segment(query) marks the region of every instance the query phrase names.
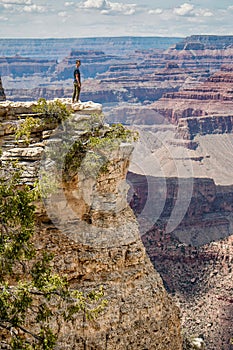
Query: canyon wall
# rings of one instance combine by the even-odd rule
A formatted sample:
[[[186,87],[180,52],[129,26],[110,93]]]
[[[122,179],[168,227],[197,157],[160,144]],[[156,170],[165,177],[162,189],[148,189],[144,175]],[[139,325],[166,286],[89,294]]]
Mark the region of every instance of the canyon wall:
[[[156,269],[160,272],[167,290],[172,294],[181,310],[183,327],[191,334],[195,334],[204,339],[208,350],[231,350],[232,324],[233,320],[232,305],[233,296],[232,291],[232,267],[233,261],[232,257],[233,229],[233,185],[225,186],[216,186],[213,179],[197,178],[193,179],[193,189],[188,206],[185,198],[178,195],[191,179],[166,178],[166,186],[162,195],[161,191],[164,187],[164,179],[131,173],[126,176],[131,186],[130,204],[141,223],[142,240],[148,254]],[[171,231],[167,230],[173,211],[179,216],[176,206],[179,200],[183,201],[178,205],[186,208],[185,213],[180,223]],[[162,209],[159,217],[154,216],[154,221],[151,216],[153,212],[152,208]],[[144,233],[143,226],[145,221],[151,221],[151,227]],[[145,209],[150,196],[150,206]]]
[[[222,50],[228,48],[232,48],[233,46],[233,36],[231,35],[191,35],[182,40],[174,46],[177,50],[189,49],[189,45],[194,44],[197,46],[193,45],[193,50],[197,50],[201,48],[204,48],[212,50],[220,49]]]
[[[149,220],[155,223],[159,220],[166,228],[166,224],[169,220],[177,204],[177,200],[180,189],[186,187],[188,182],[192,183],[192,193],[188,205],[185,197],[179,199],[179,206],[186,209],[183,216],[177,226],[172,231],[176,238],[187,245],[200,246],[210,242],[224,238],[232,234],[231,230],[233,222],[230,214],[233,213],[233,185],[225,186],[216,186],[213,179],[203,178],[186,179],[170,178],[166,178],[166,187],[164,187],[164,178],[158,178],[150,176],[145,176],[129,172],[127,178],[132,187],[133,196],[130,203],[137,216],[141,213],[148,199],[148,187],[154,194],[150,201],[150,206],[157,212],[161,210],[160,216],[154,220]],[[164,189],[164,203],[161,189]],[[151,214],[148,209],[148,219]],[[160,190],[160,196],[156,195]],[[146,218],[146,211],[144,215]]]
[[[208,78],[204,82],[200,83],[193,88],[184,89],[178,92],[169,93],[165,93],[160,100],[151,105],[151,108],[159,112],[167,118],[173,123],[177,123],[180,118],[193,117],[198,117],[211,114],[230,114],[232,109],[232,89],[231,87],[233,79],[233,70],[232,65],[228,66],[222,66],[221,70],[214,73]]]
[[[61,323],[57,349],[131,349],[182,350],[179,312],[164,288],[161,278],[154,269],[147,256],[139,235],[138,225],[134,216],[126,201],[127,188],[125,179],[133,148],[130,142],[118,142],[114,137],[114,142],[106,148],[95,148],[88,152],[79,166],[73,167],[65,181],[58,181],[56,185],[57,190],[37,206],[37,233],[35,239],[35,245],[38,250],[45,248],[55,254],[54,267],[60,273],[66,274],[71,287],[85,292],[95,289],[102,285],[108,304],[102,314],[92,322],[86,323],[81,313],[73,323]],[[23,182],[33,183],[42,169],[53,182],[58,170],[56,166],[51,168],[52,160],[47,158],[41,163],[42,153],[50,157],[50,147],[57,146],[53,151],[57,153],[58,160],[61,156],[63,148],[62,130],[52,123],[43,123],[41,127],[33,129],[30,138],[28,146],[23,139],[15,140],[14,132],[18,124],[28,116],[39,118],[32,110],[34,103],[12,103],[8,101],[0,104],[2,160],[3,165],[10,159],[17,160],[24,165]],[[102,137],[109,132],[110,127],[102,121],[101,106],[93,103],[84,103],[72,106],[76,111],[66,126],[64,135],[66,139],[69,131],[70,148],[75,141],[86,140],[91,130],[98,130]],[[98,167],[97,159],[107,159],[106,163]],[[79,152],[71,159],[78,162]],[[64,99],[67,107],[71,108],[69,101]],[[39,116],[45,121],[45,116]],[[94,113],[95,117],[90,116]]]
[[[231,350],[232,326],[232,302],[233,298],[232,289],[232,263],[233,212],[232,155],[232,115],[222,114],[219,109],[219,114],[194,117],[179,118],[177,124],[143,126],[137,127],[140,132],[141,147],[137,151],[132,163],[131,172],[127,176],[131,189],[129,193],[129,201],[140,224],[140,230],[146,250],[156,269],[160,272],[167,290],[173,295],[181,309],[182,317],[182,323],[189,333],[198,335],[204,339],[208,350],[214,350],[218,349]],[[211,105],[207,102],[202,108],[207,108]]]
[[[72,94],[73,85],[72,81],[76,57],[82,60],[81,70],[81,74],[83,82],[82,87],[82,100],[86,100],[97,101],[105,104],[110,103],[119,103],[123,102],[138,103],[151,102],[161,98],[163,93],[176,91],[182,86],[193,84],[197,81],[201,80],[205,77],[209,76],[209,68],[203,69],[198,66],[193,68],[180,68],[175,59],[163,51],[161,48],[151,47],[146,49],[143,43],[137,50],[137,47],[125,50],[116,47],[114,53],[108,50],[105,45],[100,46],[102,50],[99,50],[93,43],[83,49],[77,48],[73,48],[66,56],[59,60],[48,59],[45,53],[46,60],[41,58],[36,59],[33,55],[28,57],[18,55],[11,57],[2,57],[0,60],[0,69],[1,73],[4,77],[4,84],[6,87],[7,98],[16,101],[36,100],[41,97],[49,99],[53,98],[70,97]],[[125,44],[127,47],[127,41],[125,38]]]
[[[0,79],[0,101],[2,101],[6,100],[6,98],[2,83],[1,76]]]
[[[209,72],[199,69],[186,71],[182,69],[171,67],[171,63],[167,68],[160,70],[155,69],[161,66],[161,61],[156,55],[151,59],[149,54],[138,52],[133,56],[118,56],[108,55],[101,51],[86,50],[88,51],[73,51],[65,58],[62,61],[55,64],[51,61],[46,70],[40,59],[35,66],[34,60],[26,58],[11,58],[12,64],[7,64],[5,57],[0,67],[5,81],[6,91],[8,99],[21,101],[30,100],[35,100],[41,97],[49,99],[72,96],[73,86],[73,74],[75,59],[79,57],[82,63],[81,67],[82,85],[82,100],[85,101],[89,100],[104,103],[120,103],[125,101],[133,103],[142,103],[145,101],[154,101],[162,97],[163,93],[177,91],[180,87],[186,83],[188,75],[191,82],[198,80],[205,76],[209,76]],[[34,73],[27,69],[27,65],[35,70]],[[14,71],[14,63],[18,68]],[[136,63],[137,59],[141,62]]]
[[[225,64],[231,64],[233,57],[233,50],[231,45],[232,37],[221,37],[202,36],[187,38],[182,41],[178,38],[147,38],[119,38],[67,39],[32,41],[23,40],[21,48],[12,40],[2,42],[3,55],[0,59],[0,73],[4,79],[5,90],[7,97],[12,100],[35,100],[41,97],[49,99],[53,98],[70,97],[72,93],[73,70],[75,65],[75,58],[80,58],[82,62],[81,71],[83,80],[82,99],[105,103],[120,103],[124,102],[137,103],[146,103],[155,101],[161,97],[164,92],[175,93],[180,89],[191,88]],[[53,54],[57,44],[57,55]],[[31,53],[27,47],[31,44]],[[37,48],[41,46],[41,53]],[[62,48],[62,43],[67,49]],[[227,43],[223,45],[225,38]]]
[[[74,50],[99,50],[99,48],[109,54],[116,54],[128,52],[133,52],[137,50],[162,49],[166,49],[181,39],[177,37],[133,37],[129,36],[127,37],[104,37],[82,38],[60,38],[38,39],[32,39],[28,38],[20,39],[19,38],[15,39],[0,39],[0,44],[3,56],[13,56],[17,55],[27,57],[36,57],[50,59],[58,59],[60,60],[67,56],[67,52]]]
[[[215,115],[210,115],[199,117],[180,118],[178,122],[177,129],[177,137],[187,140],[193,140],[196,135],[217,134],[232,133],[233,123],[233,115],[225,115],[217,114]]]

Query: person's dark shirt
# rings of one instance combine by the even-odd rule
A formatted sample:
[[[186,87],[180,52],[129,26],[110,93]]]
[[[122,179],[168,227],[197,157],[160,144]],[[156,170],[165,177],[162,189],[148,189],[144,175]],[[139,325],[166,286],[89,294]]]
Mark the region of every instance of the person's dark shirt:
[[[79,68],[76,68],[74,71],[74,82],[77,82],[76,75],[78,75],[79,81],[80,82],[81,82],[80,79],[80,73]]]

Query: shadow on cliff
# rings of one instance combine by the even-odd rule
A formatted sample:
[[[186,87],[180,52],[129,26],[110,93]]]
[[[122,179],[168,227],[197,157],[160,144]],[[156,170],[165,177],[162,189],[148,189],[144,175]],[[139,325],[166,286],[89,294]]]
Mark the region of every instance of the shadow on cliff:
[[[129,172],[126,177],[130,188],[128,194],[128,201],[138,220],[142,239],[148,255],[156,269],[161,275],[167,290],[171,293],[180,293],[187,298],[192,298],[201,293],[206,293],[212,286],[210,279],[215,277],[218,272],[218,265],[230,258],[224,250],[225,243],[231,235],[233,224],[233,186],[216,186],[212,179],[205,178],[185,179],[169,178],[165,179],[142,175]],[[175,217],[176,226],[172,232],[166,228],[174,212],[178,213]],[[187,185],[188,180],[192,182],[192,193]],[[182,187],[188,189],[186,193],[179,188]],[[182,194],[177,205],[180,190]],[[231,273],[231,264],[227,267]]]
[[[202,334],[207,342],[209,350],[232,350],[230,343],[233,312],[232,280],[233,244],[232,226],[233,222],[233,186],[216,186],[212,179],[204,178],[187,179],[167,178],[167,179],[128,173],[127,178],[130,187],[128,195],[128,200],[138,220],[141,233],[141,237],[147,253],[156,270],[161,274],[165,288],[178,300],[183,315],[184,325],[190,332]],[[167,225],[175,209],[177,226],[171,231],[167,229]],[[185,193],[179,186],[190,190],[192,183],[192,191]],[[179,190],[182,194],[179,199]]]
[[[185,246],[199,247],[209,243],[218,241],[227,237],[231,234],[233,207],[233,186],[216,186],[213,179],[207,178],[171,178],[157,177],[137,174],[130,172],[127,175],[127,181],[130,187],[128,194],[128,201],[136,216],[140,227],[141,236],[158,227],[166,234],[166,238],[175,239],[177,244],[183,244]]]

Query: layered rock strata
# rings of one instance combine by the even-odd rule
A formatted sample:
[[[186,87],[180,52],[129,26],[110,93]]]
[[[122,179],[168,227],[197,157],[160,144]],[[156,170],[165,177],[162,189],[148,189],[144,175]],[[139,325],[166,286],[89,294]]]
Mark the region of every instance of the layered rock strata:
[[[57,62],[56,60],[41,59],[37,59],[28,57],[22,57],[18,55],[10,57],[0,57],[0,63],[1,75],[4,76],[11,75],[13,78],[26,76],[31,75],[41,75],[42,77],[54,70],[54,66],[58,63]]]
[[[185,140],[193,140],[197,134],[198,135],[217,134],[232,133],[233,125],[233,115],[226,115],[216,114],[214,115],[209,115],[201,117],[180,118],[178,122],[177,129],[177,137],[181,138]]]
[[[130,55],[109,55],[102,51],[92,50],[80,50],[78,51],[73,51],[60,62],[47,61],[47,67],[39,58],[36,66],[38,72],[30,71],[31,64],[36,60],[34,59],[14,57],[7,59],[3,58],[0,64],[8,86],[7,95],[13,100],[18,100],[23,101],[37,99],[41,97],[49,99],[72,96],[73,83],[72,80],[75,58],[79,57],[82,62],[81,70],[83,83],[82,86],[82,100],[100,101],[102,103],[119,103],[123,101],[143,103],[145,101],[154,101],[160,98],[163,93],[176,91],[182,86],[189,86],[209,75],[209,70],[198,67],[194,69],[182,69],[159,50],[137,51]],[[27,75],[27,59],[29,67]],[[17,70],[14,66],[14,59]],[[11,62],[7,65],[8,60]]]
[[[130,36],[126,37],[104,37],[82,38],[58,38],[32,39],[28,38],[6,39],[0,39],[0,43],[2,50],[3,56],[13,56],[17,54],[21,56],[32,57],[36,57],[50,59],[58,59],[60,60],[66,56],[72,49],[85,51],[88,50],[102,50],[109,54],[118,54],[119,52],[124,53],[131,53],[137,50],[149,50],[157,48],[160,49],[165,49],[176,43],[182,38],[168,37],[133,37]]]
[[[155,38],[143,38],[143,42],[140,38],[109,38],[57,40],[58,47],[63,53],[58,63],[54,58],[51,50],[57,45],[55,40],[50,41],[51,52],[48,52],[48,41],[31,42],[33,48],[31,54],[22,48],[15,51],[18,44],[10,40],[8,49],[3,39],[4,56],[0,58],[0,68],[2,73],[7,81],[7,94],[11,99],[24,101],[44,97],[48,99],[64,97],[70,97],[72,93],[72,78],[75,59],[79,57],[82,61],[82,76],[85,80],[91,78],[86,85],[83,85],[83,100],[92,100],[107,103],[127,101],[134,102],[154,101],[161,97],[162,93],[177,91],[177,87],[192,86],[198,80],[192,78],[196,75],[201,79],[206,76],[206,71],[215,71],[223,65],[231,64],[233,57],[233,49],[231,43],[232,37],[220,36],[199,36],[187,38],[181,42],[177,37],[177,44],[167,49],[168,42],[175,43],[176,38],[160,38],[161,43]],[[60,46],[63,41],[64,48],[72,42],[74,46],[66,50]],[[157,69],[162,69],[160,78],[154,76]],[[163,68],[172,68],[175,72],[164,73]],[[42,59],[42,53],[37,51],[41,44],[45,56]],[[22,40],[23,46],[28,40]],[[101,47],[96,43],[101,41]],[[190,81],[184,83],[184,78]],[[22,56],[16,54],[20,51]],[[35,59],[35,53],[39,56]],[[178,66],[182,71],[178,72]],[[66,56],[65,52],[71,53]],[[9,53],[13,55],[8,57]]]
[[[218,349],[227,350],[231,350],[232,346],[231,342],[232,336],[232,302],[233,298],[232,289],[232,250],[233,236],[199,247],[192,247],[182,244],[170,234],[165,234],[162,227],[158,228],[152,230],[142,237],[146,249],[155,267],[160,273],[166,287],[174,297],[181,309],[183,326],[191,334],[197,335],[203,339],[208,350],[214,350]]]
[[[182,312],[182,324],[189,333],[204,338],[208,350],[222,349],[231,350],[232,324],[233,320],[232,315],[232,269],[233,261],[232,257],[233,227],[233,186],[216,186],[213,180],[201,178],[189,179],[167,178],[164,189],[164,179],[129,173],[127,177],[131,187],[130,203],[141,224],[142,239],[148,254],[156,269],[160,272],[167,290],[174,296]],[[173,212],[179,216],[184,206],[186,209],[184,215],[180,217],[181,221],[172,231],[167,230]],[[188,188],[189,181],[193,181],[193,190],[188,205],[184,194],[179,195],[184,187]],[[151,221],[151,226],[145,234],[143,230],[144,221]],[[154,211],[154,222],[151,216]],[[156,215],[160,210],[161,214],[157,217]],[[189,193],[185,192],[187,198]]]
[[[178,207],[186,209],[171,232],[182,242],[188,245],[200,246],[210,242],[222,239],[232,234],[233,220],[232,222],[233,204],[233,186],[216,186],[213,179],[203,178],[184,179],[172,178],[163,179],[150,176],[145,176],[129,172],[127,178],[132,188],[133,195],[130,204],[137,216],[142,212],[148,200],[150,201],[150,207],[153,208],[155,214],[161,210],[159,217],[154,216],[154,220],[149,216],[153,215],[151,210],[144,211],[143,219],[148,218],[152,223],[152,227],[158,221],[166,225],[172,217],[172,212]],[[192,193],[187,193],[179,198],[179,192],[184,188],[192,187]],[[153,196],[152,193],[156,194],[160,191],[160,196]],[[164,187],[164,181],[166,181],[166,185]],[[151,190],[151,195],[147,192]]]
[[[137,222],[126,202],[126,188],[125,178],[132,152],[132,144],[119,141],[113,148],[109,147],[103,149],[97,148],[87,153],[80,165],[72,168],[73,174],[66,177],[61,176],[55,187],[56,191],[44,199],[44,206],[39,205],[37,211],[38,224],[35,244],[38,250],[45,248],[55,254],[54,267],[61,273],[65,272],[72,287],[85,291],[96,289],[102,285],[108,305],[101,315],[91,323],[86,322],[83,315],[78,316],[74,323],[59,324],[60,330],[57,349],[131,349],[182,350],[178,310],[164,289],[161,279],[148,260],[139,235]],[[54,131],[54,125],[43,123],[42,129],[32,130],[30,143],[27,147],[20,139],[16,145],[14,138],[14,128],[19,122],[18,116],[24,118],[29,115],[35,117],[32,112],[32,103],[6,103],[1,104],[1,116],[2,120],[1,141],[3,148],[2,161],[17,159],[25,166],[26,182],[33,182],[40,172],[52,181],[59,172],[59,166],[54,168],[51,159],[47,158],[41,163],[42,153],[50,157],[50,147],[54,146],[58,159],[62,154],[64,139],[61,138],[61,128]],[[91,130],[98,130],[102,137],[109,131],[109,126],[103,123],[101,115],[93,118],[90,114],[101,112],[100,106],[77,104],[71,122],[66,125],[64,137],[72,142],[68,144],[71,148],[75,141],[85,139]],[[100,173],[97,159],[106,159],[107,163]],[[78,161],[79,154],[76,152],[73,162]],[[71,104],[64,100],[69,108]]]
[[[201,83],[192,89],[188,88],[178,92],[164,94],[160,100],[151,105],[151,108],[157,111],[166,117],[173,123],[177,123],[180,118],[197,117],[216,114],[231,114],[233,94],[232,90],[233,72],[232,66],[223,66],[220,71],[216,72],[208,78],[205,82]]]
[[[193,50],[206,49],[214,50],[219,49],[223,50],[224,49],[233,47],[233,36],[231,35],[192,35],[187,37],[175,45],[175,49],[180,50],[188,50],[192,47]]]
[[[231,64],[233,55],[233,45],[232,47],[233,36],[219,36],[203,35],[197,36],[193,35],[193,36],[188,37],[183,40],[178,42],[167,50],[165,52],[167,59],[169,58],[177,61],[182,67],[187,68],[201,67],[213,70],[219,69],[224,64]]]

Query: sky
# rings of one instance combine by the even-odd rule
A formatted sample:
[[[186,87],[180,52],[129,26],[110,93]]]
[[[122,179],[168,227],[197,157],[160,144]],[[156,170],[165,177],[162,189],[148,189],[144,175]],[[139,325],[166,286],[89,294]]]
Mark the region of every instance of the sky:
[[[60,0],[0,0],[0,38],[59,38],[82,37],[113,36],[164,36],[183,37],[194,34],[208,34],[233,35],[233,1],[223,0],[184,1],[174,0],[159,1],[155,0],[78,0],[71,1]]]

